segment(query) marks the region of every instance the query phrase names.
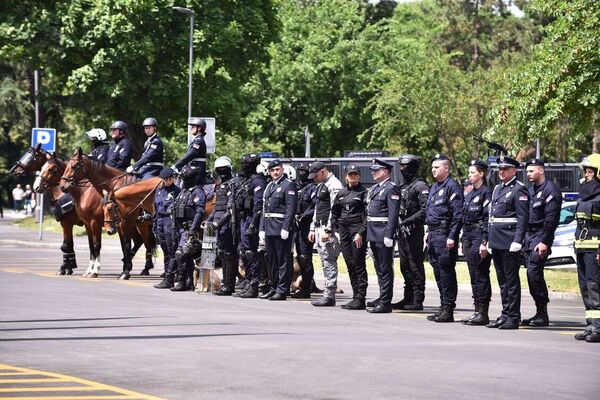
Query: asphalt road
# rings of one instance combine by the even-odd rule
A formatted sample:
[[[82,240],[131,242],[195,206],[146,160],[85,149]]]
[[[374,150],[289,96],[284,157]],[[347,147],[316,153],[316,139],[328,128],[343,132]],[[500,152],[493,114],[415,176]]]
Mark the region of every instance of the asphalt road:
[[[572,334],[583,327],[583,306],[577,298],[554,299],[549,306],[552,327],[506,331],[454,324],[437,324],[424,319],[438,301],[436,286],[429,281],[425,312],[372,315],[362,311],[346,311],[338,307],[349,298],[350,289],[346,276],[340,282],[346,294],[340,296],[337,308],[316,309],[307,301],[272,302],[258,299],[227,298],[191,292],[177,293],[151,288],[161,271],[154,270],[151,277],[134,277],[129,281],[116,281],[120,266],[117,242],[104,241],[102,277],[95,279],[81,278],[86,253],[78,250],[79,270],[71,277],[54,276],[62,257],[57,248],[46,248],[58,242],[58,235],[47,235],[44,244],[36,243],[37,233],[12,227],[4,220],[0,223],[0,363],[69,375],[167,399],[281,399],[353,399],[366,398],[389,399],[505,399],[526,398],[565,399],[596,399],[600,388],[597,370],[600,346],[574,340]],[[470,314],[471,299],[468,290],[461,289],[456,319]],[[535,310],[530,297],[524,292],[523,315],[528,316]],[[494,293],[491,315],[499,314],[499,296]],[[369,291],[372,298],[377,294],[377,283],[371,279]],[[143,266],[139,257],[134,262],[137,271]],[[1,391],[8,383],[0,383],[0,397],[7,396]],[[400,293],[401,282],[396,282],[396,292]]]

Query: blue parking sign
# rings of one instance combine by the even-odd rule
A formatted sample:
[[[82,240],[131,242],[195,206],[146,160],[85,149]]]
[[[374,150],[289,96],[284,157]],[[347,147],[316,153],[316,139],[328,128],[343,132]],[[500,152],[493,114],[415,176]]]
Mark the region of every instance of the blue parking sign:
[[[32,128],[32,147],[35,147],[39,142],[41,145],[41,149],[50,152],[56,152],[56,129],[50,128]]]

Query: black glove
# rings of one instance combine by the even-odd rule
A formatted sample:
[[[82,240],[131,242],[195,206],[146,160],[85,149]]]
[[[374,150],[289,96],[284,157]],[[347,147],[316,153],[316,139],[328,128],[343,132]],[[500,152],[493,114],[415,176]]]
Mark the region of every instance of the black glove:
[[[246,230],[245,234],[249,236],[251,235],[255,235],[257,232],[257,230],[254,224],[250,224]]]

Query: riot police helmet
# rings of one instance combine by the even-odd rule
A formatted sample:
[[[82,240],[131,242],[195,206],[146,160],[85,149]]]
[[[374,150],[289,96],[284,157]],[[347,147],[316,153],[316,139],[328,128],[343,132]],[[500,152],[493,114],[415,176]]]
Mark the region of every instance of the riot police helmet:
[[[230,158],[226,156],[221,156],[216,159],[214,164],[214,168],[217,173],[221,179],[226,179],[232,175],[232,162]]]
[[[286,164],[283,166],[284,170],[284,174],[286,174],[287,178],[293,181],[297,180],[296,179],[296,170],[292,165]]]
[[[182,181],[185,188],[190,188],[194,187],[198,185],[199,177],[199,170],[189,165],[185,165],[180,172],[180,177]]]
[[[106,140],[107,136],[106,132],[102,129],[98,128],[94,128],[89,131],[85,132],[88,137],[93,141],[99,141],[101,142]]]
[[[420,160],[417,156],[410,154],[404,154],[399,157],[400,170],[402,174],[411,177],[416,175],[420,166]]]
[[[250,153],[242,156],[241,161],[244,175],[248,177],[256,172],[256,167],[260,164],[261,160],[260,156],[254,153]]]

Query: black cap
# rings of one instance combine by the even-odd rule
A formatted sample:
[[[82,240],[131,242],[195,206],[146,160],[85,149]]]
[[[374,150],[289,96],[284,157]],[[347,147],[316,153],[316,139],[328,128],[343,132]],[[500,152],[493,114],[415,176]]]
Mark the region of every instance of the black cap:
[[[385,168],[392,172],[393,168],[393,165],[383,160],[375,158],[374,160],[373,158],[373,163],[370,168],[373,172],[380,169]]]
[[[481,160],[472,160],[470,163],[471,166],[474,166],[480,169],[484,170],[488,170],[488,166],[487,163]]]
[[[502,155],[497,160],[499,168],[504,167],[512,167],[516,168],[520,167],[520,163],[514,159],[510,157]]]
[[[159,176],[160,178],[165,179],[170,178],[174,176],[174,171],[173,169],[169,167],[165,167],[160,171]]]
[[[434,161],[440,161],[445,160],[450,161],[449,157],[443,154],[438,154],[440,153],[436,154],[435,155],[431,160],[432,164]]]
[[[530,166],[530,165],[544,167],[545,165],[543,160],[535,158],[536,159],[532,159],[526,163],[525,167]]]
[[[360,172],[358,168],[355,164],[348,164],[344,169],[346,173],[347,174],[351,172],[355,172],[359,174],[360,174]]]
[[[317,173],[324,168],[325,168],[325,164],[323,162],[319,161],[316,161],[310,164],[308,179],[313,179],[316,174]]]
[[[282,166],[282,162],[278,159],[273,159],[275,160],[270,161],[267,167],[269,170],[278,166]]]

